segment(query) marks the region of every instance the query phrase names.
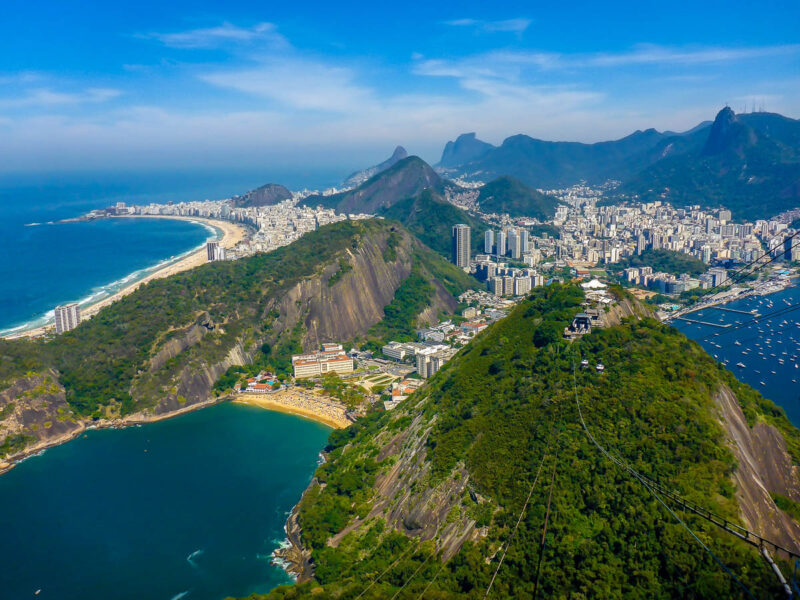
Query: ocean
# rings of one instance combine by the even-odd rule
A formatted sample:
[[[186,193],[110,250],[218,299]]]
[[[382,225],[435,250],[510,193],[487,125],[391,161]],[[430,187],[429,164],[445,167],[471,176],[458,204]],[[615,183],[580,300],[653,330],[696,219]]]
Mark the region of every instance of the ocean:
[[[119,202],[146,204],[225,198],[245,192],[269,181],[281,181],[295,189],[332,185],[341,179],[338,173],[264,172],[196,173],[124,173],[18,176],[0,176],[0,246],[3,256],[0,266],[0,334],[37,327],[52,320],[52,310],[58,304],[75,301],[85,304],[109,295],[167,261],[175,260],[219,234],[206,226],[178,221],[153,219],[111,220],[77,223],[47,224]]]
[[[212,600],[266,591],[291,580],[281,568],[270,564],[271,552],[283,542],[285,519],[311,479],[330,428],[304,419],[244,406],[224,404],[155,424],[121,430],[88,431],[85,436],[25,460],[0,480],[0,599],[38,598],[96,600],[117,599]],[[124,175],[15,178],[0,177],[0,237],[4,260],[0,264],[0,331],[40,325],[51,316],[54,305],[70,301],[89,301],[111,293],[155,267],[200,246],[217,232],[191,222],[153,219],[105,220],[81,223],[47,224],[119,202],[136,203],[198,200],[230,197],[269,181],[255,173],[224,176],[189,174],[148,176]]]
[[[77,439],[30,458],[0,477],[0,597],[5,599],[106,600],[213,600],[262,592],[291,581],[282,569],[270,563],[270,554],[283,542],[286,517],[309,483],[330,428],[301,418],[241,405],[226,403],[161,422],[126,429],[89,431]]]

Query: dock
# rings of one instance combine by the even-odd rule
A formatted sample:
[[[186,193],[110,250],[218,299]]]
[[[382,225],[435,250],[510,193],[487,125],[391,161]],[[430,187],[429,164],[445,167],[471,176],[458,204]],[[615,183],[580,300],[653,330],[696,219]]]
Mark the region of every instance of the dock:
[[[724,324],[706,322],[698,320],[686,318],[685,316],[679,316],[675,318],[691,323],[721,328],[727,328],[732,325],[730,323]]]
[[[716,305],[707,308],[712,308],[720,310],[734,313],[743,314],[753,317],[758,317],[762,316],[759,313],[729,308],[721,306]]]

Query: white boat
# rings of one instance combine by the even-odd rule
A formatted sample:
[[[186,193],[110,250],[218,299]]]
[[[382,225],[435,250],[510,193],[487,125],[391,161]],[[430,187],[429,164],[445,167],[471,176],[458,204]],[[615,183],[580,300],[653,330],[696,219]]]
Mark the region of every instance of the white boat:
[[[746,368],[746,365],[740,362],[736,364],[737,367],[742,368]]]

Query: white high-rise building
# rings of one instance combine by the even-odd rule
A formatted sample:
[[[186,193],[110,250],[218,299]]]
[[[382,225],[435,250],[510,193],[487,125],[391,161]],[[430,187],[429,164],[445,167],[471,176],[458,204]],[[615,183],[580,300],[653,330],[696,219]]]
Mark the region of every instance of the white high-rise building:
[[[207,250],[207,261],[224,261],[227,257],[226,253],[226,249],[220,245],[218,241],[208,241],[206,246]]]
[[[507,241],[506,232],[502,230],[498,232],[496,242],[496,254],[499,256],[504,256],[507,251]]]
[[[492,254],[493,250],[494,242],[494,230],[488,230],[485,232],[484,243],[484,250],[486,254]]]
[[[515,229],[510,229],[508,233],[508,249],[513,259],[519,259],[521,255],[522,242],[521,237],[519,230]]]
[[[452,234],[452,259],[453,263],[462,268],[470,268],[471,251],[470,226],[463,224],[458,224],[453,227]]]
[[[80,306],[76,303],[71,303],[69,304],[57,306],[54,311],[55,315],[55,320],[56,332],[59,334],[75,329],[80,323]]]
[[[526,229],[524,229],[520,232],[522,251],[523,254],[530,252],[530,232]]]
[[[212,261],[217,260],[218,251],[219,245],[219,241],[207,241],[206,247],[207,251],[207,260]]]

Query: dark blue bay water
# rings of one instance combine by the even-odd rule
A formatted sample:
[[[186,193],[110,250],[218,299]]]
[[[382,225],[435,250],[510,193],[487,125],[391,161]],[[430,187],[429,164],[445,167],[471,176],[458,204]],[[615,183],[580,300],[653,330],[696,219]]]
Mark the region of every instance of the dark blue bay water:
[[[800,311],[795,311],[730,331],[725,328],[676,321],[672,323],[688,336],[699,341],[708,352],[735,374],[740,381],[748,384],[783,408],[794,425],[800,427]],[[755,310],[762,315],[800,302],[800,287],[794,287],[766,296],[754,296],[726,304],[724,308],[749,312]],[[753,319],[752,315],[740,314],[714,308],[710,308],[691,314],[692,319],[721,325],[741,323]]]
[[[162,422],[121,430],[99,430],[27,460],[0,477],[0,591],[2,599],[118,600],[217,600],[228,595],[245,596],[289,581],[286,573],[269,563],[269,556],[285,537],[283,527],[288,514],[308,484],[330,429],[297,417],[234,404],[223,404]]]

